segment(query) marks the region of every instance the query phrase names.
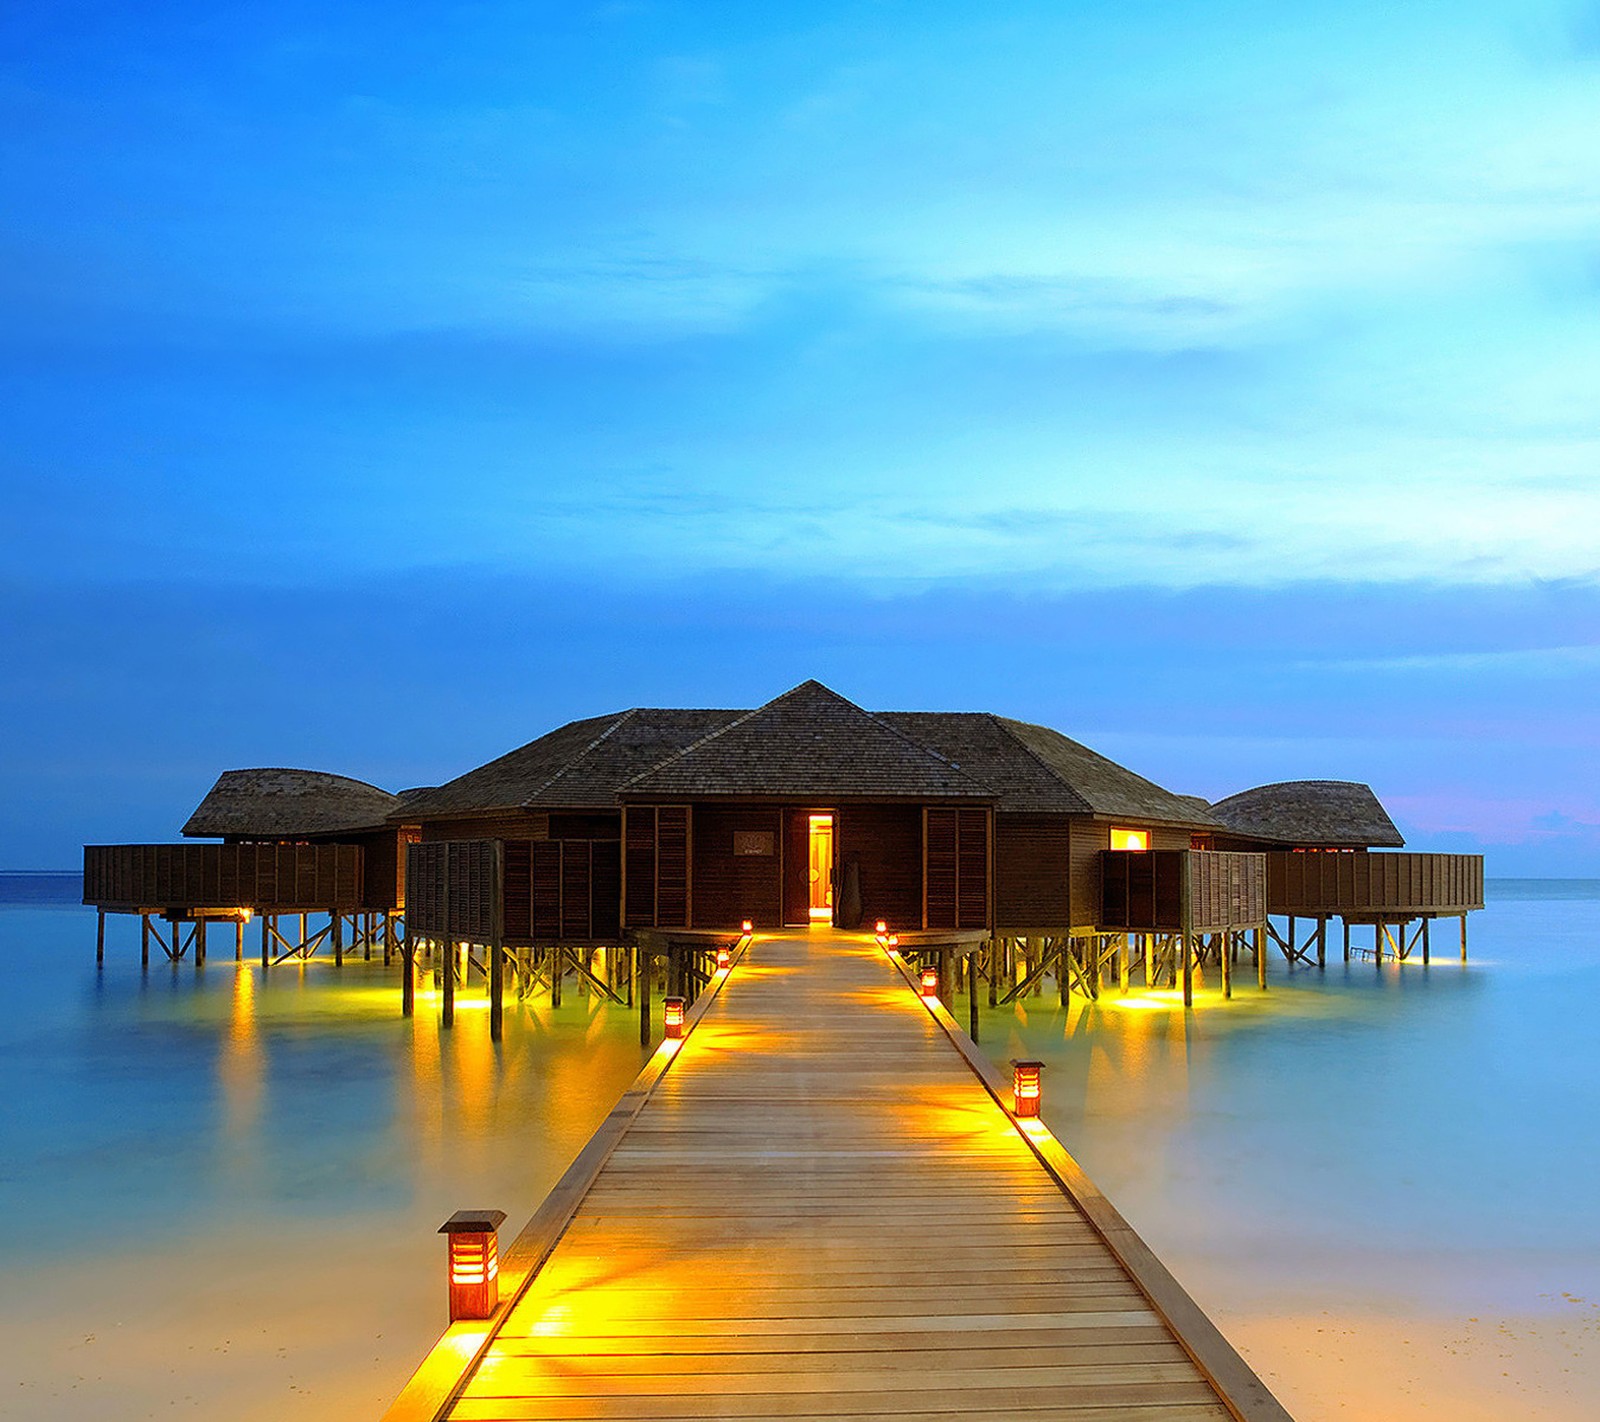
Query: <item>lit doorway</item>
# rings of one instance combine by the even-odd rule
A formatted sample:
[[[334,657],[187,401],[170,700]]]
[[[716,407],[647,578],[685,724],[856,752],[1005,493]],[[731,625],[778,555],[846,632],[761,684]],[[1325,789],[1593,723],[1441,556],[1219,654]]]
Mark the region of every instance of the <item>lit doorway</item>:
[[[834,825],[832,814],[810,814],[808,835],[809,920],[813,922],[832,923],[834,910],[833,869],[833,847]]]

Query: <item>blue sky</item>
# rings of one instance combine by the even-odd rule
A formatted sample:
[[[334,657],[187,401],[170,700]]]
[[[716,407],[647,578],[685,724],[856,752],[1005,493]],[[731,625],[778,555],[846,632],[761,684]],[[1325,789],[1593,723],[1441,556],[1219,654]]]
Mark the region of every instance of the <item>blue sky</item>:
[[[1178,789],[1214,795],[1279,777],[1369,779],[1419,847],[1485,847],[1492,872],[1600,873],[1600,619],[1600,242],[1600,8],[1567,3],[1185,4],[470,5],[26,5],[0,17],[0,504],[6,560],[0,865],[70,864],[81,841],[169,836],[222,765],[294,762],[400,786],[451,775],[568,717],[632,703],[754,703],[811,674],[871,706],[986,706],[1054,724]]]

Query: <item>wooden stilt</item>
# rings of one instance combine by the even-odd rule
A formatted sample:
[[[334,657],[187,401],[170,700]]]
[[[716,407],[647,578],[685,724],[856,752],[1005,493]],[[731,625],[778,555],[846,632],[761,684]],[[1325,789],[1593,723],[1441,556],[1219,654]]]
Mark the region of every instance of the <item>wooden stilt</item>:
[[[308,917],[307,913],[300,913],[299,918],[299,953],[302,958],[308,956],[305,946],[308,940]]]
[[[263,913],[260,919],[260,956],[262,969],[268,968],[270,963],[270,915]]]
[[[1430,965],[1430,918],[1424,916],[1421,927],[1422,953],[1423,966]]]
[[[952,974],[953,968],[953,953],[949,947],[940,947],[939,952],[940,997],[948,1011],[954,999]]]
[[[331,929],[335,967],[342,967],[344,952],[343,930],[344,924],[344,917],[341,911],[335,910],[331,916]]]
[[[626,1005],[631,1009],[635,1004],[635,994],[637,949],[624,946],[618,949],[621,954],[622,970],[626,979]]]
[[[105,922],[106,916],[104,910],[97,910],[97,946],[96,957],[97,965],[103,964],[104,958],[105,930]]]
[[[1183,934],[1181,939],[1183,1003],[1186,1008],[1193,1006],[1193,940],[1189,934]]]
[[[1325,916],[1319,916],[1317,920],[1316,939],[1317,963],[1319,968],[1325,968],[1326,954],[1326,934],[1327,920]]]
[[[969,1013],[969,1035],[975,1044],[979,1039],[979,1005],[977,964],[979,955],[974,951],[968,954],[966,966],[968,981]]]
[[[196,966],[203,966],[206,958],[207,943],[206,939],[207,921],[203,917],[195,922],[195,960]]]
[[[558,946],[547,950],[551,981],[551,1008],[560,1008],[562,1004],[562,983],[565,967],[565,950]]]
[[[1384,947],[1385,925],[1380,921],[1374,925],[1374,950],[1375,960],[1378,965],[1382,964]]]
[[[503,1034],[504,960],[503,932],[504,878],[504,842],[496,840],[494,846],[490,941],[486,948],[489,955],[490,1035],[492,1043],[501,1041]]]
[[[641,943],[635,951],[635,973],[639,1011],[639,1030],[641,1046],[648,1046],[652,1037],[651,1006],[651,974],[653,970],[653,956],[646,946]]]
[[[242,962],[244,938],[244,923],[242,918],[235,918],[235,938],[236,962]]]
[[[1343,931],[1343,951],[1344,961],[1348,963],[1351,958],[1351,941],[1350,924],[1348,919],[1342,919]]]
[[[1064,1009],[1069,1006],[1071,977],[1070,966],[1072,939],[1070,935],[1065,935],[1055,939],[1056,949],[1055,965],[1060,1006]]]
[[[1001,940],[992,936],[986,944],[987,989],[988,1005],[992,1008],[998,1006],[998,975],[997,966],[1003,950]]]
[[[1154,984],[1154,935],[1148,934],[1141,934],[1140,939],[1142,950],[1144,985],[1147,990],[1152,988]]]
[[[1265,924],[1254,930],[1254,937],[1258,990],[1265,991],[1268,985],[1267,976],[1267,934]]]
[[[1220,968],[1223,999],[1232,999],[1232,941],[1235,935],[1231,931],[1222,936],[1220,952]]]
[[[414,1016],[416,965],[414,940],[407,934],[401,945],[402,981],[402,1014],[406,1019]]]
[[[149,959],[150,919],[148,914],[141,914],[141,967],[148,967]]]
[[[1291,914],[1287,920],[1287,932],[1285,954],[1287,961],[1292,964],[1294,959],[1296,949],[1297,921],[1295,916]]]
[[[447,939],[441,946],[439,957],[441,974],[442,1000],[441,1024],[447,1028],[453,1027],[454,1015],[454,1004],[457,968],[455,944]]]
[[[1460,949],[1461,961],[1464,965],[1468,960],[1467,935],[1467,916],[1464,912],[1460,917]]]

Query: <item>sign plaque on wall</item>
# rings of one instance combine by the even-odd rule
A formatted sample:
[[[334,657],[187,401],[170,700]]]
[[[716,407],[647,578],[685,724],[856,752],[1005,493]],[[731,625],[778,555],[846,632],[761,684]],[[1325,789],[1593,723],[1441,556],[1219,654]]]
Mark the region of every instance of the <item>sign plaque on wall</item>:
[[[736,831],[733,835],[733,852],[736,857],[751,856],[772,856],[775,851],[775,834],[769,831]]]

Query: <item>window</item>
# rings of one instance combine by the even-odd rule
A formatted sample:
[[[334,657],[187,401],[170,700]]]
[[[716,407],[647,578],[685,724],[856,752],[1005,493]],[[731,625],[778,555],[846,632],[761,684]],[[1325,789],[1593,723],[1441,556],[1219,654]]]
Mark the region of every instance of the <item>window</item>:
[[[1112,850],[1139,851],[1148,851],[1150,847],[1149,831],[1114,827],[1110,830],[1110,841]]]

